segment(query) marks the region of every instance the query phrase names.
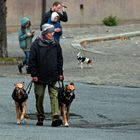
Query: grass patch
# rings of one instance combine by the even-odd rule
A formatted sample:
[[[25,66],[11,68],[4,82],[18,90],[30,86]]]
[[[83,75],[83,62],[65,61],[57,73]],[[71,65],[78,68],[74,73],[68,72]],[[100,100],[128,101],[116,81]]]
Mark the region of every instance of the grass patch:
[[[2,64],[7,63],[19,63],[17,62],[22,61],[22,58],[20,57],[6,57],[4,58],[0,58],[0,63],[4,63]]]

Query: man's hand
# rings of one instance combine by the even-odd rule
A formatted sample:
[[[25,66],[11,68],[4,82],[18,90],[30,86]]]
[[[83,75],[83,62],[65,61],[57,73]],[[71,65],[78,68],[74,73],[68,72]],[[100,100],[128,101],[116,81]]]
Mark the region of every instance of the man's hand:
[[[55,31],[56,32],[60,32],[61,30],[61,28],[55,28],[54,32]]]
[[[36,35],[35,34],[35,31],[32,31],[32,36]]]
[[[59,75],[58,78],[58,80],[63,81],[64,80],[64,76],[63,75]]]
[[[65,11],[65,7],[66,8],[68,7],[63,4],[62,5],[62,11]]]
[[[39,81],[38,80],[38,77],[32,77],[32,81],[35,82]]]
[[[32,33],[28,32],[26,33],[28,37],[31,37],[32,35]]]

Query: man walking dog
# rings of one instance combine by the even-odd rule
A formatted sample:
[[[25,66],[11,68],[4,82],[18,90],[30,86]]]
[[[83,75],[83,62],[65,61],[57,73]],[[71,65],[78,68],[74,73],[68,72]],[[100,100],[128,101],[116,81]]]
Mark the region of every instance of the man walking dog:
[[[40,36],[36,38],[32,45],[30,54],[29,65],[30,70],[32,79],[34,82],[34,89],[36,101],[37,116],[38,120],[36,125],[41,126],[43,125],[44,117],[45,119],[43,103],[46,86],[48,86],[48,90],[50,98],[51,110],[52,120],[52,124],[50,124],[54,127],[60,126],[62,124],[62,120],[59,118],[60,113],[58,105],[57,91],[57,87],[56,89],[55,85],[58,80],[62,80],[64,79],[63,74],[63,59],[61,47],[59,43],[55,41],[53,36],[54,32],[54,26],[49,24],[44,24],[42,27],[42,31]]]

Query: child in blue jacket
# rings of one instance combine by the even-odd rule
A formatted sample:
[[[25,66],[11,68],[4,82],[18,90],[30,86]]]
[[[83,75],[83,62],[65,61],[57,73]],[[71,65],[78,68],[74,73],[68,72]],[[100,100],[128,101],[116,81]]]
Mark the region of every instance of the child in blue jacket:
[[[34,31],[32,31],[31,24],[31,22],[29,18],[27,17],[23,17],[21,20],[21,26],[18,32],[18,36],[19,44],[20,47],[23,51],[25,55],[24,59],[23,59],[22,63],[19,64],[18,67],[19,72],[22,73],[22,69],[26,64],[26,70],[28,74],[29,72],[28,64],[29,60],[30,50],[32,42],[32,38],[34,37]]]
[[[54,30],[54,39],[59,42],[60,40],[61,35],[62,37],[62,27],[59,21],[60,18],[58,13],[57,12],[53,12],[50,19],[48,20],[48,24],[52,24],[53,25],[55,29]]]

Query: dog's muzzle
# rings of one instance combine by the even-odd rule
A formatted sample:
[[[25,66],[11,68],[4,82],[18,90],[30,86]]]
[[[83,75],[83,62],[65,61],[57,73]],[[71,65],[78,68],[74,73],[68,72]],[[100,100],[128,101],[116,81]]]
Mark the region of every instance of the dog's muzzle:
[[[24,89],[15,88],[12,94],[12,97],[14,101],[19,102],[23,102],[28,99],[28,95]]]

